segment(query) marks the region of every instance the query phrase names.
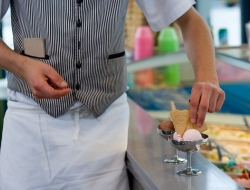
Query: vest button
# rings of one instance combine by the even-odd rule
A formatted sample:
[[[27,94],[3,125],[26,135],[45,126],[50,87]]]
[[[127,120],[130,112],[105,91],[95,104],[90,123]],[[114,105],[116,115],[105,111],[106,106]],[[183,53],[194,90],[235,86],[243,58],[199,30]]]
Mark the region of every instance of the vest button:
[[[82,64],[81,63],[79,60],[76,64],[76,68],[79,69],[80,69]]]
[[[76,85],[76,90],[79,90],[80,88],[80,84],[78,82]]]
[[[82,25],[82,23],[79,19],[76,24],[77,27],[81,27]]]
[[[81,5],[79,4],[83,3],[83,0],[77,0],[77,4]]]

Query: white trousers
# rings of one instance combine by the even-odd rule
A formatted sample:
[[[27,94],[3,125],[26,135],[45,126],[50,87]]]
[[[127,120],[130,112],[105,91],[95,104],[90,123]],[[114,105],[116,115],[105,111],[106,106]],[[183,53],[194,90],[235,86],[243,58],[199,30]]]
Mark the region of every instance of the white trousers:
[[[72,106],[70,110],[59,118],[54,118],[45,113],[37,104],[26,97],[18,95],[14,92],[10,92],[10,101],[8,101],[8,109],[5,116],[0,161],[0,190],[93,190],[125,190],[129,189],[125,163],[125,155],[127,144],[129,117],[129,108],[126,94],[124,94],[113,103],[106,111],[103,115],[96,119],[90,114],[85,106],[77,104]]]

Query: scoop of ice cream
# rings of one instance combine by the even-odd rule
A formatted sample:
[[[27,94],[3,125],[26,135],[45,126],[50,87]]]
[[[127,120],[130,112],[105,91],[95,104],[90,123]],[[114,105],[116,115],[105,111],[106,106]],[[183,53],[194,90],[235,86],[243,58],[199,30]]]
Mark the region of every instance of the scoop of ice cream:
[[[174,131],[174,127],[173,122],[169,120],[167,120],[163,121],[160,125],[159,123],[158,128],[163,130]]]
[[[173,139],[177,141],[183,141],[183,137],[182,139],[181,135],[177,134],[177,133],[176,131],[173,135]]]
[[[183,136],[183,140],[186,141],[196,141],[201,140],[203,139],[200,132],[198,130],[194,129],[189,129],[187,130],[186,130]]]

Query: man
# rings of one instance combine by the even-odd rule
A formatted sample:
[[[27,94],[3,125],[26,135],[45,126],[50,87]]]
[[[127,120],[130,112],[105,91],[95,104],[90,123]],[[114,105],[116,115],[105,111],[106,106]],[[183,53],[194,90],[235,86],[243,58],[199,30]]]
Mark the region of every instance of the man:
[[[73,1],[63,0],[59,1],[53,0],[34,1],[30,0],[10,0],[14,41],[14,51],[10,50],[1,40],[0,45],[0,67],[9,71],[8,80],[9,101],[4,123],[0,165],[1,188],[5,190],[14,189],[22,190],[33,189],[76,189],[128,189],[128,185],[124,160],[126,150],[129,110],[126,98],[126,63],[124,53],[124,25],[128,0],[77,0]],[[193,86],[190,101],[190,120],[200,126],[204,123],[206,112],[218,111],[224,102],[224,93],[219,86],[215,68],[214,48],[209,30],[204,21],[192,6],[195,2],[191,0],[137,0],[152,28],[157,31],[162,29],[176,20],[182,31],[185,40],[186,52],[194,68],[196,80]],[[0,5],[0,19],[3,16],[9,4],[9,0],[1,0]]]

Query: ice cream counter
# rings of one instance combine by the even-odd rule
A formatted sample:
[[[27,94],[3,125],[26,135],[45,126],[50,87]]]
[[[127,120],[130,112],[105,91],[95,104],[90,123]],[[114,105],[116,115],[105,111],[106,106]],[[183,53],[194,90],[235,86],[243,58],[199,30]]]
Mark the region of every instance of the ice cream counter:
[[[250,100],[249,96],[250,88],[250,54],[248,48],[244,45],[237,47],[223,47],[216,49],[217,62],[216,67],[221,88],[226,92],[226,99],[219,113],[207,114],[206,121],[209,125],[209,129],[207,133],[210,137],[210,149],[204,149],[193,154],[192,166],[201,170],[203,173],[199,176],[189,178],[176,175],[177,171],[187,166],[185,165],[173,166],[165,164],[162,160],[173,157],[173,149],[171,145],[159,136],[156,131],[157,121],[151,121],[144,112],[145,117],[135,106],[131,111],[134,115],[131,120],[138,129],[130,129],[131,139],[129,145],[128,157],[135,162],[129,161],[128,167],[132,163],[143,163],[144,168],[138,169],[134,168],[130,170],[137,174],[136,179],[142,180],[143,189],[234,189],[241,188],[233,183],[226,180],[228,175],[247,189],[250,189],[249,180],[250,172],[250,156],[249,148],[250,144]],[[194,80],[194,76],[191,65],[184,51],[176,53],[163,55],[158,55],[148,59],[128,63],[128,85],[131,85],[127,93],[129,97],[145,110],[153,117],[161,121],[169,117],[169,101],[175,101],[177,109],[188,109],[188,101]],[[170,84],[164,77],[167,73],[168,66],[174,64],[179,64],[180,73],[179,84],[175,85]],[[137,158],[129,156],[131,151]],[[183,157],[187,153],[179,153]],[[220,174],[220,170],[225,171]],[[199,187],[199,183],[204,185]],[[209,160],[207,163],[205,157]],[[224,186],[227,183],[228,187]],[[145,144],[148,146],[141,146]]]
[[[186,164],[174,165],[164,163],[164,159],[173,157],[174,149],[168,141],[160,137],[156,130],[159,123],[159,121],[154,119],[144,110],[131,100],[129,100],[130,110],[131,111],[129,132],[127,158],[126,159],[130,182],[131,190],[151,189],[156,190],[160,189],[169,190],[242,190],[244,189],[213,164],[206,159],[197,152],[192,153],[192,167],[201,170],[202,174],[195,176],[181,176],[176,174],[177,171],[186,167]],[[179,151],[178,155],[181,157],[186,158],[186,153]]]

